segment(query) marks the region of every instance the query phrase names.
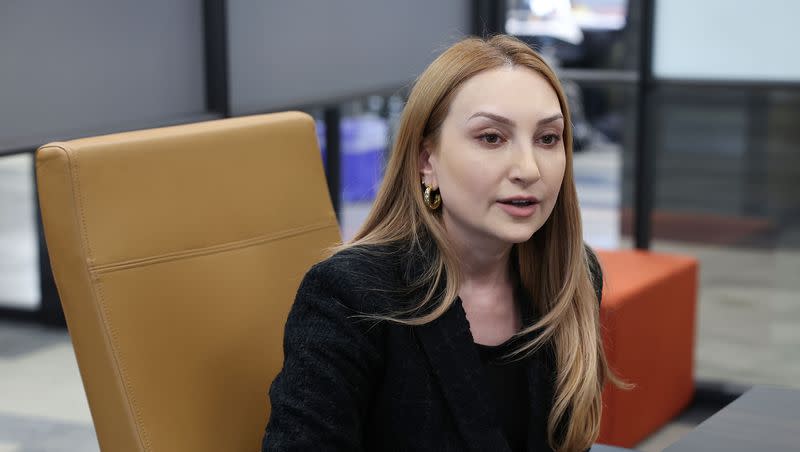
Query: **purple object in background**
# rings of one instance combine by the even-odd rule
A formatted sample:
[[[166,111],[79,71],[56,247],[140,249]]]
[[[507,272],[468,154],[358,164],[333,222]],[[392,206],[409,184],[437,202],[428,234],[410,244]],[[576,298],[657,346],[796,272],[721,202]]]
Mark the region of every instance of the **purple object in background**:
[[[364,202],[374,200],[383,174],[384,156],[388,141],[388,127],[385,119],[373,114],[365,114],[357,116],[343,118],[340,126],[341,148],[341,192],[343,202]],[[317,135],[320,145],[323,161],[326,159],[325,132],[325,124],[321,121],[317,121]]]
[[[317,119],[319,120],[315,120],[316,132],[319,148],[320,148],[323,165],[323,167],[326,163],[326,139],[325,135],[326,131],[325,121]]]

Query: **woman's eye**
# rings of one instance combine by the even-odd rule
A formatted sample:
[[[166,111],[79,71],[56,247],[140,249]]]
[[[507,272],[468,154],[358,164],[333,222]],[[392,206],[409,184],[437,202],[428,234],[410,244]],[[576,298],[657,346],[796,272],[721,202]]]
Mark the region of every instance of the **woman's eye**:
[[[557,144],[560,139],[559,135],[553,134],[548,134],[539,139],[543,144],[547,146],[551,146]]]
[[[500,143],[502,139],[498,134],[494,133],[487,133],[480,136],[481,140],[488,144],[498,144]]]

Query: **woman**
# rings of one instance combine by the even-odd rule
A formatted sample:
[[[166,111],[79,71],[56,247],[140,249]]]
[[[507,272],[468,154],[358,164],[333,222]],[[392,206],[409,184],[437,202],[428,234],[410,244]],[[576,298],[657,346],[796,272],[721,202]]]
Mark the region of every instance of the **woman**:
[[[573,451],[589,449],[599,431],[602,386],[609,375],[597,324],[603,277],[594,255],[583,245],[580,218],[572,171],[571,131],[566,99],[554,72],[526,44],[505,35],[487,39],[470,38],[453,45],[435,60],[417,80],[401,118],[393,150],[375,206],[355,239],[306,273],[285,328],[285,365],[269,390],[272,409],[262,450],[385,450],[478,451],[555,450]]]

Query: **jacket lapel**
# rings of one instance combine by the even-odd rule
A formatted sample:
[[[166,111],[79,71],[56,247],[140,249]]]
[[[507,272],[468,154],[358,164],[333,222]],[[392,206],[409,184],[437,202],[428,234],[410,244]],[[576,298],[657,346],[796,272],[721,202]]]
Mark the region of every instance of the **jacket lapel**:
[[[451,308],[435,321],[415,328],[416,333],[428,358],[429,362],[458,428],[469,450],[480,451],[508,451],[509,447],[497,422],[498,418],[496,404],[489,396],[490,392],[489,380],[479,356],[460,299],[457,299]]]
[[[414,327],[414,332],[420,342],[461,436],[470,451],[486,451],[511,452],[498,423],[496,403],[490,397],[490,383],[476,347],[460,298],[456,298],[453,304],[445,313],[435,320],[424,325]],[[410,286],[431,264],[431,248],[433,244],[425,240],[408,254],[412,257],[404,263],[403,278]],[[437,288],[437,295],[444,292],[444,280]],[[419,296],[426,291],[422,287],[412,299],[419,300]]]

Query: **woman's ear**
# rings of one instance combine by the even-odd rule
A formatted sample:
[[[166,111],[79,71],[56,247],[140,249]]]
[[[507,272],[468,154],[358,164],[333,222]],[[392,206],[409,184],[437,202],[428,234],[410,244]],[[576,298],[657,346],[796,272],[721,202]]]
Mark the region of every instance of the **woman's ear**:
[[[419,168],[422,182],[433,187],[437,187],[438,185],[435,172],[435,157],[433,157],[434,149],[430,141],[426,140],[420,145]]]

